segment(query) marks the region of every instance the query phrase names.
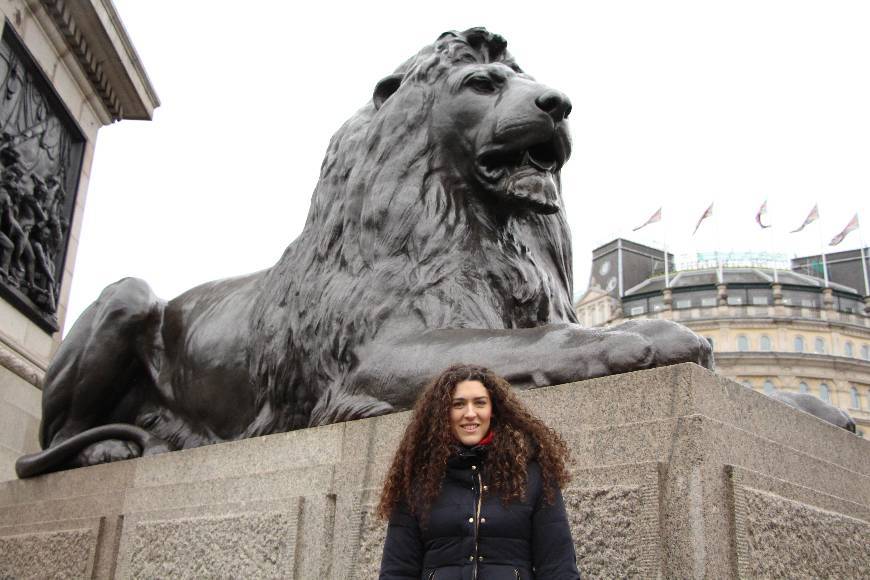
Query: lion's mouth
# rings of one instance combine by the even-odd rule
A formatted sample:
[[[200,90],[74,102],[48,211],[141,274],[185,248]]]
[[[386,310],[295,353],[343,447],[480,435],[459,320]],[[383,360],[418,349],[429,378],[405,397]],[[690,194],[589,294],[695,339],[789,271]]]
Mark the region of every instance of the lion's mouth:
[[[560,210],[558,190],[554,175],[564,162],[564,156],[560,151],[555,140],[549,140],[531,146],[525,149],[514,150],[497,148],[484,152],[478,157],[477,164],[478,171],[487,189],[503,196],[512,202],[525,206],[539,213],[554,213]]]
[[[526,166],[534,168],[540,171],[551,172],[557,170],[561,162],[560,155],[554,142],[543,142],[524,150],[511,151],[507,150],[495,150],[483,153],[479,158],[478,162],[481,171],[485,177],[492,181],[497,181],[506,175]]]

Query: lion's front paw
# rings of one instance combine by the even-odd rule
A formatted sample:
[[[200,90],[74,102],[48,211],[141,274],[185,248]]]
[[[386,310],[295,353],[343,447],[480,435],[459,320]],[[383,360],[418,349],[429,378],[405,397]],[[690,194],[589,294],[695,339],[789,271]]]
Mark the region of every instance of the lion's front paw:
[[[116,439],[111,439],[91,444],[79,453],[75,462],[77,466],[87,466],[118,461],[140,457],[142,452],[139,447],[134,443],[127,441]]]
[[[653,360],[651,366],[662,366],[690,362],[695,363],[712,370],[714,366],[712,347],[706,339],[684,326],[670,321],[659,320],[630,321],[612,329],[624,332],[637,334],[645,338],[653,345]]]

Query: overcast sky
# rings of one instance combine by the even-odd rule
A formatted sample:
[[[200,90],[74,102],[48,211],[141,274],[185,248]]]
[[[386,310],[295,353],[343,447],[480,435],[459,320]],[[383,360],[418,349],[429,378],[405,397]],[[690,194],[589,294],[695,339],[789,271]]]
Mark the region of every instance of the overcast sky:
[[[566,92],[572,100],[573,157],[563,171],[563,193],[574,240],[575,294],[587,288],[591,250],[617,236],[661,246],[666,229],[668,249],[680,257],[713,250],[778,252],[788,256],[816,253],[857,213],[870,227],[870,186],[870,4],[866,2],[745,1],[495,2],[314,2],[291,8],[289,3],[248,0],[244,4],[198,0],[114,0],[162,103],[152,122],[124,121],[102,129],[98,139],[66,327],[106,285],[126,275],[144,278],[167,300],[198,283],[269,267],[302,229],[325,148],[335,130],[370,98],[375,83],[443,31],[482,25],[505,36],[518,63],[538,80]],[[816,202],[821,220],[798,235],[786,233],[799,226]],[[755,213],[766,198],[771,229],[763,231],[754,223]],[[665,223],[631,232],[662,205]],[[711,202],[715,214],[692,236],[696,222]],[[858,248],[861,232],[853,232],[836,250]]]

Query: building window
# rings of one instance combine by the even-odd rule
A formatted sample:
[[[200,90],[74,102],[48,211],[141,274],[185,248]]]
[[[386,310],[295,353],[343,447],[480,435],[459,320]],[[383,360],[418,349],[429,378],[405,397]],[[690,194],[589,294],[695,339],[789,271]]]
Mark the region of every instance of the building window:
[[[675,301],[675,307],[679,309],[686,309],[691,307],[691,299],[680,299]]]
[[[802,393],[806,394],[810,391],[806,382],[801,381],[799,384],[799,392]]]
[[[794,351],[797,352],[804,352],[804,340],[802,336],[796,336],[794,340]]]
[[[854,409],[861,409],[861,403],[860,396],[856,388],[853,385],[850,389],[851,401],[851,407]]]
[[[765,394],[769,395],[773,394],[776,389],[775,388],[772,382],[769,379],[764,381],[763,389]]]
[[[715,297],[702,297],[701,300],[701,306],[704,307],[711,307],[716,306],[717,302],[717,298]]]
[[[854,355],[853,345],[851,341],[847,341],[844,346],[844,352],[845,356],[849,357],[853,357]]]
[[[744,335],[739,335],[737,338],[737,347],[738,351],[749,351],[749,342],[748,338]]]
[[[815,352],[819,354],[825,354],[825,343],[823,338],[817,337],[814,342]]]
[[[820,391],[820,398],[827,403],[831,403],[830,389],[827,384],[821,383],[819,387]]]
[[[712,351],[715,347],[713,338],[708,336],[709,337],[705,337],[705,338],[708,342],[710,345]]]
[[[728,296],[727,299],[727,304],[730,305],[741,305],[745,302],[744,301],[742,296]]]
[[[861,352],[861,358],[865,359],[866,360],[870,360],[870,346],[866,345],[862,345]]]
[[[751,297],[751,301],[752,305],[768,305],[769,301],[768,296],[762,296],[756,295]]]
[[[644,313],[646,311],[645,310],[644,306],[633,306],[630,311],[630,314],[633,316],[639,315]]]
[[[772,350],[770,338],[766,335],[762,335],[760,341],[760,347],[762,351],[768,351]]]

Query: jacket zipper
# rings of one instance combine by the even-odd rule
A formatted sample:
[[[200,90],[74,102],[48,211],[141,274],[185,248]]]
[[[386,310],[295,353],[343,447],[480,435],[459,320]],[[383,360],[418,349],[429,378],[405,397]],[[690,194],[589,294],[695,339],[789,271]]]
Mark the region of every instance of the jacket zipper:
[[[432,569],[434,570],[431,570],[427,578],[429,579],[427,580],[434,580],[436,571],[436,569]]]
[[[516,580],[521,580],[521,578],[519,570],[516,567],[514,570]]]
[[[474,559],[472,571],[472,580],[477,580],[478,575],[479,555],[479,530],[483,488],[481,475],[478,471],[477,476],[477,499],[475,511],[474,544]]]

